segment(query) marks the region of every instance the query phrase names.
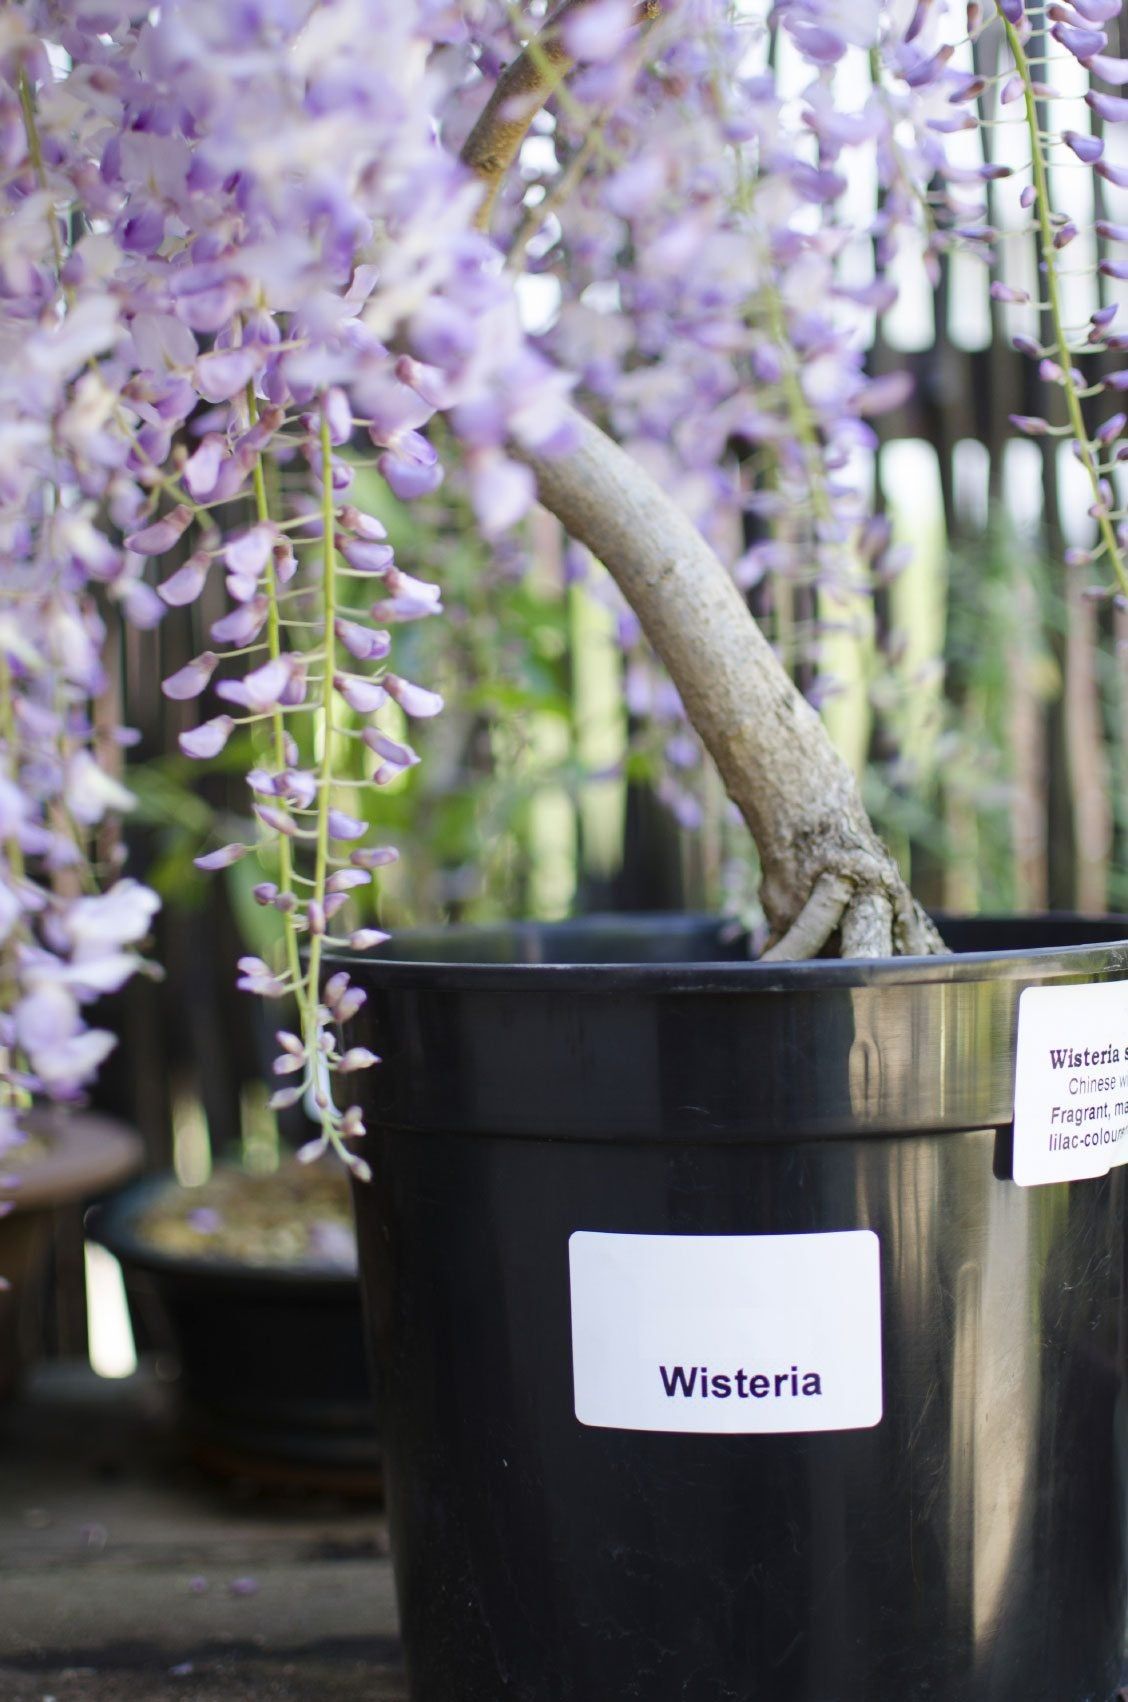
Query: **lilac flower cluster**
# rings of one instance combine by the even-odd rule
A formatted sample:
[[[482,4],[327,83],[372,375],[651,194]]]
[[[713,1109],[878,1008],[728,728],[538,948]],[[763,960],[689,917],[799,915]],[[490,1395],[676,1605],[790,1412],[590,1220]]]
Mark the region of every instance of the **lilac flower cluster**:
[[[1000,277],[991,292],[1020,328],[1013,335],[1014,345],[1037,363],[1040,380],[1060,401],[1052,416],[1012,415],[1014,426],[1029,437],[1067,440],[1086,478],[1094,537],[1090,545],[1074,545],[1067,553],[1067,564],[1079,568],[1099,563],[1106,575],[1096,594],[1105,594],[1110,578],[1119,597],[1128,597],[1128,511],[1120,485],[1128,448],[1123,397],[1128,388],[1128,371],[1119,369],[1128,339],[1117,323],[1128,266],[1123,256],[1128,239],[1128,99],[1112,91],[1128,84],[1128,60],[1110,53],[1109,28],[1119,23],[1122,0],[1076,0],[1035,8],[1020,0],[998,0],[998,11],[979,26],[1003,31],[1008,62],[995,83],[997,111],[1018,110],[1028,132],[1030,169],[1019,202],[1032,223],[1039,256],[1039,295]],[[1047,120],[1068,81],[1060,72],[1075,60],[1087,75],[1086,128],[1056,127]],[[1079,324],[1071,314],[1067,287],[1088,276],[1095,285],[1087,321]],[[1103,356],[1103,374],[1090,383],[1076,363],[1081,356]],[[1089,220],[1078,209],[1086,203],[1076,188],[1076,172],[1092,172]],[[1072,190],[1067,201],[1062,192],[1063,178]]]
[[[405,728],[442,710],[439,693],[400,672],[397,629],[441,613],[441,592],[422,563],[396,561],[381,518],[354,500],[356,468],[372,467],[400,501],[435,495],[447,473],[428,426],[442,413],[482,532],[501,535],[533,502],[533,475],[509,449],[567,450],[570,378],[614,432],[681,500],[748,589],[766,578],[817,598],[845,596],[900,565],[888,524],[871,510],[872,420],[906,398],[902,375],[869,373],[866,353],[907,265],[934,266],[942,248],[995,252],[984,187],[1010,168],[960,154],[955,139],[982,124],[984,100],[1023,101],[1034,148],[1031,187],[1052,338],[1027,339],[1070,414],[1067,427],[1027,420],[1026,430],[1069,432],[1090,479],[1101,544],[1128,589],[1113,479],[1124,416],[1088,430],[1058,275],[1074,224],[1051,206],[1047,148],[1062,146],[1111,192],[1128,188],[1128,173],[1099,129],[1047,137],[1039,113],[1052,73],[1026,51],[1034,25],[1021,0],[957,10],[946,0],[780,0],[757,11],[697,0],[640,9],[619,0],[572,6],[561,28],[576,69],[524,153],[540,184],[516,177],[496,226],[509,263],[474,225],[482,188],[458,162],[457,144],[514,47],[512,9],[500,0],[162,0],[142,11],[121,0],[21,0],[0,20],[0,326],[4,358],[0,415],[0,931],[9,983],[2,1033],[7,1098],[76,1095],[112,1041],[83,1027],[81,1008],[134,971],[155,900],[120,872],[106,822],[130,803],[115,767],[124,735],[105,706],[104,621],[119,614],[145,627],[222,581],[228,598],[203,651],[163,683],[170,700],[203,706],[180,747],[201,761],[245,747],[257,843],[220,845],[199,860],[213,870],[253,855],[264,865],[255,898],[278,922],[278,958],[243,958],[239,985],[297,1008],[278,1038],[276,1108],[304,1103],[319,1131],[308,1154],[332,1144],[351,1162],[362,1117],[336,1082],[378,1061],[344,1036],[364,996],[346,967],[324,976],[326,953],[372,948],[384,935],[349,922],[351,899],[396,853],[370,839],[364,798],[418,761]],[[1120,0],[1053,0],[1042,19],[1058,49],[1112,88],[1128,81],[1104,28]],[[637,665],[630,673],[633,700],[659,706],[666,755],[680,775],[694,766],[678,703]],[[558,305],[538,342],[523,332],[514,272],[551,279]],[[975,72],[969,37],[1003,29],[1012,61],[997,84]],[[1119,349],[1110,303],[1079,333],[1085,349]],[[1128,101],[1094,87],[1088,106],[1106,132],[1128,118]],[[1102,220],[1105,280],[1128,276],[1115,254],[1128,226]],[[367,753],[363,780],[340,760],[348,741]],[[1022,289],[1000,281],[997,299],[1021,309]],[[878,207],[851,187],[870,172]],[[689,815],[688,793],[671,780],[670,800]]]
[[[84,1025],[83,1008],[121,987],[140,964],[138,952],[157,906],[153,894],[121,873],[109,822],[132,801],[117,772],[129,734],[117,725],[103,659],[105,621],[92,594],[99,587],[143,625],[160,605],[143,587],[103,523],[128,524],[135,507],[129,440],[116,421],[114,389],[101,376],[102,364],[114,362],[122,330],[115,304],[104,292],[77,289],[67,271],[63,217],[83,152],[71,123],[39,129],[33,89],[51,76],[45,48],[18,11],[9,10],[0,26],[0,157],[4,203],[0,243],[0,935],[5,984],[0,1028],[0,1148],[18,1139],[17,1113],[39,1095],[62,1102],[76,1098],[114,1044],[113,1034]]]
[[[942,2],[888,8],[870,0],[790,0],[736,12],[707,0],[680,0],[653,22],[609,0],[578,12],[563,29],[579,65],[553,117],[528,152],[535,183],[516,182],[497,222],[513,267],[554,279],[559,304],[541,341],[557,362],[577,375],[584,401],[684,505],[746,590],[760,584],[804,591],[813,607],[890,579],[905,562],[886,521],[871,512],[874,420],[905,401],[909,387],[902,373],[869,374],[866,363],[876,321],[896,300],[899,276],[915,264],[932,270],[943,248],[987,249],[984,187],[996,168],[950,158],[950,136],[976,121],[977,80],[957,64],[954,49],[964,21]],[[679,778],[690,765],[684,734],[664,738],[672,768],[664,789],[683,820],[692,821],[697,805]],[[638,684],[649,665],[640,655],[631,666],[637,701],[667,702],[657,682]],[[479,64],[498,65],[508,55],[495,36],[486,36]],[[458,90],[448,120],[456,135],[466,126]],[[855,185],[873,176],[879,211]],[[830,687],[816,676],[814,697]]]
[[[343,969],[321,984],[325,948],[367,949],[385,936],[345,924],[350,895],[396,854],[372,843],[335,764],[341,739],[362,740],[378,787],[417,759],[388,712],[410,719],[438,714],[442,698],[394,670],[394,629],[441,611],[440,588],[396,563],[381,520],[348,500],[357,464],[372,464],[402,501],[435,491],[444,472],[424,427],[440,407],[462,441],[471,494],[486,533],[510,523],[532,499],[531,479],[505,452],[511,437],[543,449],[568,442],[562,406],[569,386],[524,344],[511,287],[473,226],[478,186],[435,142],[431,114],[442,92],[440,47],[454,21],[439,7],[372,0],[164,3],[142,14],[116,0],[43,2],[10,11],[0,57],[10,183],[0,267],[10,400],[4,510],[11,561],[5,598],[6,872],[21,984],[10,1034],[26,1084],[73,1092],[109,1041],[80,1031],[76,1006],[126,973],[154,903],[134,882],[66,903],[25,874],[28,855],[51,873],[85,861],[69,822],[88,828],[127,804],[82,713],[100,687],[100,629],[88,595],[94,582],[142,624],[198,599],[211,576],[223,576],[230,610],[210,627],[211,647],[164,682],[170,699],[218,701],[180,740],[189,757],[212,758],[242,728],[255,746],[248,779],[261,832],[257,846],[225,845],[199,859],[204,868],[223,868],[253,850],[267,866],[255,896],[279,917],[281,960],[242,959],[240,986],[298,1005],[298,1032],[280,1031],[276,1107],[304,1101],[320,1132],[309,1151],[347,1142],[363,1131],[358,1109],[335,1103],[332,1081],[377,1061],[341,1038],[363,995]],[[301,764],[295,718],[312,721],[314,760]]]

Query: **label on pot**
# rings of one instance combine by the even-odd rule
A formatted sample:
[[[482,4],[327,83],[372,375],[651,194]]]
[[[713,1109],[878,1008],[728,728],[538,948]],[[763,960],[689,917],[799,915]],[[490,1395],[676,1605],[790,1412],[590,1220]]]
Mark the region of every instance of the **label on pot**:
[[[1016,1056],[1013,1176],[1016,1184],[1031,1186],[1098,1177],[1128,1161],[1128,980],[1072,986],[1027,988],[1020,994]]]
[[[577,1231],[570,1237],[570,1257],[575,1414],[585,1426],[639,1431],[760,1434],[870,1428],[881,1421],[883,1408],[880,1249],[877,1234],[864,1230],[790,1235],[728,1236],[654,1235]]]

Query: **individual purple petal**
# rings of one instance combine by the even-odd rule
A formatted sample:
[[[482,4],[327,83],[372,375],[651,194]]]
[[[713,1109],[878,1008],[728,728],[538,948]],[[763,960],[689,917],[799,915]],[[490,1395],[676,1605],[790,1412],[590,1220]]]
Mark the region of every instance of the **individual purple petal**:
[[[182,480],[190,495],[197,501],[206,500],[215,490],[222,463],[227,457],[227,447],[224,437],[215,433],[208,433],[185,463],[181,473]]]
[[[574,10],[564,18],[561,30],[564,45],[570,57],[581,63],[601,62],[612,58],[620,51],[632,28],[634,15],[630,0],[593,0],[589,4]]]
[[[402,500],[409,501],[432,492],[441,484],[443,475],[436,450],[419,432],[412,430],[398,433],[387,451],[378,460],[378,469],[387,480],[395,495]]]
[[[133,208],[114,226],[116,239],[124,252],[146,255],[154,255],[163,241],[165,230],[165,218],[161,208],[152,204],[137,206],[135,202]]]
[[[1128,225],[1113,223],[1104,219],[1096,220],[1094,228],[1098,236],[1103,240],[1120,244],[1128,242]],[[1099,326],[1110,323],[1118,310],[1118,305],[1114,304],[1108,307],[1098,310],[1091,315],[1092,324]]]
[[[443,699],[440,694],[431,691],[389,672],[384,679],[385,688],[410,718],[430,718],[439,714],[443,707]]]
[[[950,91],[948,98],[950,104],[959,104],[977,100],[985,91],[987,83],[983,76],[970,73],[954,73],[949,84]]]
[[[1113,415],[1098,428],[1095,435],[1098,441],[1106,445],[1112,442],[1122,434],[1128,422],[1128,414],[1120,412]]]
[[[1020,432],[1027,436],[1034,437],[1046,435],[1050,429],[1048,422],[1038,417],[1010,414],[1010,423]]]
[[[429,467],[411,458],[404,458],[389,451],[380,456],[377,465],[395,496],[401,501],[410,502],[436,491],[443,482],[443,468],[436,462]]]
[[[390,737],[378,729],[368,727],[363,734],[363,741],[374,753],[401,770],[405,770],[419,763],[419,757],[412,747]]]
[[[371,875],[367,871],[356,868],[338,870],[331,875],[326,884],[326,891],[332,893],[345,893],[359,886],[371,884]]]
[[[369,611],[372,618],[384,624],[413,622],[434,616],[442,612],[442,605],[430,599],[424,599],[407,594],[397,594],[396,596],[373,603]]]
[[[1121,13],[1122,0],[1071,0],[1073,10],[1088,22],[1093,23],[1109,22]]]
[[[378,542],[385,540],[387,536],[386,528],[377,517],[362,511],[351,505],[347,505],[340,510],[339,523],[342,530],[369,541]]]
[[[1106,123],[1117,124],[1128,120],[1128,98],[1108,94],[1090,89],[1085,96],[1086,103],[1095,114]],[[1108,175],[1105,171],[1101,175]]]
[[[197,857],[193,860],[196,867],[205,871],[217,871],[231,866],[241,860],[252,848],[243,843],[231,843],[212,852]]]
[[[139,555],[155,555],[164,553],[176,544],[192,521],[191,510],[182,504],[159,520],[126,538],[125,543],[128,549]]]
[[[224,549],[224,559],[229,570],[237,576],[258,578],[270,558],[273,545],[277,536],[275,528],[267,522],[262,522],[230,540]]]
[[[126,620],[139,631],[153,630],[165,616],[166,610],[156,591],[145,581],[140,579],[121,579],[115,587],[115,592]]]
[[[1063,23],[1055,23],[1051,30],[1051,35],[1074,57],[1084,63],[1104,50],[1108,43],[1106,34],[1101,30],[1076,28]]]
[[[176,302],[176,311],[180,319],[195,331],[207,334],[216,332],[224,328],[240,305],[244,294],[244,285],[239,281],[231,281],[182,295]]]
[[[275,541],[272,551],[274,572],[278,585],[287,585],[297,573],[297,559],[291,542],[286,538],[281,538]]]
[[[382,685],[377,682],[360,676],[337,674],[334,679],[335,687],[352,709],[358,713],[365,715],[373,713],[387,702],[387,693]]]
[[[999,280],[991,282],[990,293],[991,299],[1002,303],[1019,304],[1028,304],[1031,298],[1027,291],[1009,285]]]
[[[180,607],[189,605],[197,600],[203,590],[210,565],[210,557],[206,551],[199,551],[157,587],[157,595],[171,607]]]
[[[349,937],[349,945],[353,950],[360,951],[369,950],[386,942],[391,937],[387,933],[377,929],[365,928],[353,932]]]
[[[274,786],[274,793],[294,808],[309,808],[315,802],[318,791],[318,776],[315,772],[291,768],[287,768],[275,777]]]
[[[336,1066],[338,1073],[351,1073],[373,1067],[381,1062],[380,1057],[364,1047],[352,1047],[345,1052]]]
[[[249,645],[256,639],[266,622],[270,606],[265,596],[257,596],[214,622],[210,629],[210,636],[216,642],[241,646]]]
[[[803,57],[818,66],[834,65],[845,55],[847,42],[834,31],[803,19],[787,16],[786,27],[796,47]]]
[[[1121,281],[1128,280],[1128,261],[1118,261],[1106,258],[1099,261],[1098,270],[1101,275]]]
[[[260,356],[257,350],[243,348],[210,352],[200,357],[195,363],[194,382],[199,393],[206,401],[217,402],[229,400],[244,390],[260,365]]]
[[[162,691],[166,697],[178,701],[194,699],[203,692],[211,679],[219,660],[215,653],[204,652],[162,682]]]
[[[323,412],[329,431],[330,442],[336,446],[347,443],[352,434],[353,426],[352,412],[346,392],[340,386],[332,386],[326,391],[323,403]]]
[[[1099,138],[1072,130],[1064,130],[1061,138],[1071,150],[1084,162],[1091,164],[1100,158],[1104,151],[1104,142]]]
[[[208,721],[193,729],[180,734],[178,740],[179,747],[184,754],[195,759],[210,759],[219,754],[225,746],[235,726],[233,719],[225,714]]]
[[[338,547],[349,565],[357,571],[379,575],[384,573],[394,560],[394,552],[391,546],[385,543],[373,542],[364,539],[344,537],[340,539]]]
[[[1093,55],[1088,62],[1089,73],[1114,86],[1121,86],[1128,82],[1128,59],[1103,55]],[[1114,0],[1119,9],[1120,0]]]
[[[338,618],[333,625],[337,638],[353,656],[360,660],[381,660],[391,652],[391,635],[385,631],[372,629],[349,620]]]
[[[351,977],[347,971],[337,971],[325,983],[322,994],[324,1003],[331,1012],[337,1013],[340,999],[347,993],[351,985]],[[342,1020],[338,1015],[338,1020]]]
[[[297,831],[295,823],[288,813],[273,806],[256,802],[254,806],[254,814],[265,826],[286,837],[293,837]]]
[[[278,708],[291,676],[291,665],[286,658],[274,658],[252,671],[241,680],[222,680],[216,687],[217,696],[258,713],[265,713]]]
[[[435,413],[435,406],[426,400],[413,388],[386,373],[373,384],[364,384],[360,390],[360,400],[370,420],[369,434],[374,444],[383,447],[415,433],[417,428],[427,423]]]
[[[818,206],[827,205],[842,196],[848,187],[846,179],[838,173],[829,169],[816,167],[798,160],[791,168],[789,175],[793,187],[803,200]]]
[[[261,576],[257,574],[238,574],[228,572],[225,583],[229,595],[234,602],[244,604],[253,601],[260,593]]]
[[[471,497],[478,520],[486,537],[496,537],[520,520],[534,503],[536,492],[535,480],[530,470],[498,453],[484,452],[474,459],[470,475]]]
[[[330,836],[334,839],[346,841],[362,838],[367,831],[367,824],[362,820],[355,818],[336,808],[331,808],[328,812],[328,824]]]

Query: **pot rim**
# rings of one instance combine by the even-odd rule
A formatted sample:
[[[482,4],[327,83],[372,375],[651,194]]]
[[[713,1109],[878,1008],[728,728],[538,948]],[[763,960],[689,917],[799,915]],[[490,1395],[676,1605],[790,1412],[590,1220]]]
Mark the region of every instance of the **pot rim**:
[[[14,1214],[53,1209],[117,1186],[139,1171],[144,1159],[144,1147],[140,1135],[128,1125],[106,1116],[56,1108],[36,1111],[28,1117],[29,1132],[42,1135],[51,1141],[51,1149],[42,1159],[20,1166],[18,1147],[12,1154],[11,1170],[0,1174],[0,1198],[11,1203]]]
[[[534,951],[538,939],[578,931],[597,938],[601,933],[652,934],[659,928],[676,934],[723,924],[723,918],[704,914],[656,913],[599,914],[567,921],[452,924],[444,928],[412,928],[399,931],[385,947],[369,953],[325,952],[325,969],[363,968],[366,979],[406,988],[424,985],[434,990],[547,991],[617,994],[632,990],[644,994],[700,992],[748,995],[759,993],[810,993],[828,989],[1094,978],[1128,971],[1128,915],[1075,915],[1063,911],[1014,916],[938,917],[939,925],[958,921],[986,928],[1030,923],[1094,932],[1095,939],[1081,943],[953,952],[950,956],[911,956],[845,960],[827,959],[782,963],[741,960],[549,962],[533,958],[504,962],[443,957],[440,950],[491,935],[508,935]],[[437,955],[398,957],[392,955],[397,941],[414,944]]]

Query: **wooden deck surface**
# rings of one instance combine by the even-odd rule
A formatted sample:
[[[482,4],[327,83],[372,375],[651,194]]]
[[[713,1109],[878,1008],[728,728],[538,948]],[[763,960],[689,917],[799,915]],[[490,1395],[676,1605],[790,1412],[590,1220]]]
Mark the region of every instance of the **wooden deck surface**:
[[[0,1699],[4,1702],[291,1702],[407,1702],[399,1665],[395,1608],[384,1526],[378,1509],[322,1495],[265,1493],[248,1485],[216,1485],[179,1457],[159,1385],[145,1376],[109,1384],[74,1366],[56,1364],[38,1375],[21,1399],[0,1414]]]

